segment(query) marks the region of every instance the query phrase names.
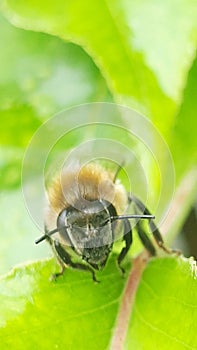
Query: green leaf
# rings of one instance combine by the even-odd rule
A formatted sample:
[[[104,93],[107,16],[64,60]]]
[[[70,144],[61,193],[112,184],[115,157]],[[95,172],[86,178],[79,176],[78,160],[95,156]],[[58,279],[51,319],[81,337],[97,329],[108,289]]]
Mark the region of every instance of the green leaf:
[[[176,167],[177,174],[178,180],[180,180],[180,176],[188,171],[193,165],[197,165],[197,139],[196,135],[197,125],[197,120],[196,116],[197,110],[197,101],[196,97],[197,87],[197,57],[194,61],[188,76],[188,81],[184,93],[181,107],[177,116],[175,124],[172,132],[171,141],[171,149]]]
[[[0,239],[0,253],[1,259],[0,270],[0,274],[4,274],[17,264],[22,263],[25,261],[29,261],[42,258],[50,255],[51,251],[47,245],[42,245],[36,246],[34,242],[36,237],[40,237],[40,232],[35,225],[27,213],[27,209],[24,202],[23,197],[21,190],[10,190],[4,191],[1,190],[0,197],[0,206],[2,209],[0,212],[1,232]]]
[[[142,277],[140,285],[138,290],[128,333],[127,344],[127,349],[143,349],[145,344],[146,350],[158,349],[165,350],[171,348],[174,350],[197,349],[197,336],[194,325],[197,319],[197,295],[196,291],[197,281],[192,275],[191,267],[188,261],[180,259],[164,258],[166,259],[152,260]]]
[[[132,107],[136,107],[154,120],[162,131],[166,133],[168,126],[172,125],[174,114],[179,103],[186,76],[194,56],[196,44],[196,18],[197,12],[194,0],[189,0],[157,2],[153,0],[131,1],[96,1],[92,2],[68,1],[48,1],[41,4],[38,0],[25,2],[24,0],[15,1],[11,0],[4,0],[2,8],[4,13],[12,23],[22,28],[45,32],[79,44],[90,54],[100,69],[117,101],[129,104]]]
[[[56,2],[50,1],[45,2],[31,1],[27,3],[23,0],[16,1],[10,0],[3,0],[2,5],[2,11],[13,24],[25,29],[45,32],[80,45],[91,56],[103,75],[116,101],[121,102],[139,110],[152,119],[172,148],[178,180],[196,162],[196,138],[191,131],[191,126],[194,122],[196,110],[195,100],[192,96],[195,91],[195,68],[191,71],[183,102],[182,101],[183,91],[187,81],[187,76],[195,56],[197,31],[196,27],[197,9],[193,0],[167,1],[144,0],[131,2],[124,0],[112,2],[97,1],[93,3],[76,1],[60,1]],[[56,85],[63,84],[63,75],[59,81],[57,77],[45,84],[47,96],[40,95],[40,88],[36,86],[36,98],[30,99],[36,103],[36,107],[48,111],[55,110],[54,104],[62,108],[59,103],[61,96],[57,97]],[[78,47],[74,47],[72,58],[81,55],[84,64],[79,71],[86,71],[87,81],[93,82],[91,72],[97,70],[92,65],[87,70],[88,58]],[[68,56],[66,46],[59,51],[55,45],[51,45],[52,49],[44,60],[55,62],[55,67],[59,65],[58,56],[63,54],[66,60]],[[71,101],[77,103],[82,101],[76,98],[72,99],[78,89],[79,83],[74,80]],[[44,42],[44,34],[34,34],[38,38]],[[96,100],[104,100],[102,94],[96,94]],[[62,85],[58,92],[68,90],[66,85]],[[38,72],[43,70],[41,58]],[[81,94],[82,99],[85,103],[88,99]],[[34,46],[33,51],[39,51],[38,46]],[[46,38],[53,42],[54,38]],[[185,145],[186,138],[190,141]],[[183,127],[187,121],[186,129]],[[81,91],[85,90],[83,85]],[[180,114],[178,113],[181,104]],[[69,81],[73,80],[73,75]]]
[[[44,120],[56,112],[73,104],[85,102],[100,98],[110,100],[110,96],[105,83],[98,70],[88,55],[86,55],[82,49],[76,45],[63,43],[60,39],[40,33],[28,32],[15,28],[8,23],[4,18],[0,17],[0,27],[1,37],[0,44],[1,58],[0,73],[1,77],[0,88],[1,92],[0,97],[0,116],[1,120],[0,137],[1,153],[0,172],[0,188],[10,190],[19,186],[21,181],[21,165],[26,146],[34,133]]]
[[[0,139],[1,140],[0,144],[4,146],[15,146],[15,150],[18,151],[18,157],[22,150],[26,147],[31,137],[36,130],[41,124],[41,123],[35,116],[34,112],[30,106],[24,105],[16,105],[6,109],[0,111],[1,120],[1,124]]]
[[[29,140],[42,121],[61,109],[68,107],[75,104],[93,101],[97,98],[110,99],[105,83],[96,67],[88,55],[78,46],[71,44],[66,44],[59,39],[41,33],[27,32],[23,30],[14,28],[0,16],[0,23],[1,39],[0,43],[1,59],[0,73],[1,77],[0,113],[1,120],[0,143],[8,145],[26,146]],[[7,45],[8,42],[13,45]]]
[[[2,280],[0,284],[0,294],[1,301],[0,306],[1,324],[0,337],[1,349],[5,349],[9,345],[15,349],[19,349],[26,344],[26,349],[31,349],[35,347],[39,344],[39,349],[56,348],[62,349],[69,348],[86,348],[97,349],[99,344],[100,349],[106,348],[108,338],[109,338],[118,309],[119,300],[124,284],[124,279],[121,278],[119,271],[114,269],[114,265],[111,263],[102,279],[102,283],[98,284],[93,284],[90,274],[81,272],[68,270],[64,277],[55,282],[50,282],[49,279],[51,273],[57,270],[57,266],[52,261],[35,263],[22,268],[16,269],[9,275]],[[21,285],[26,285],[22,289]]]
[[[115,261],[111,258],[105,271],[97,274],[102,283],[97,284],[93,283],[89,274],[84,272],[75,271],[68,269],[63,277],[54,282],[49,281],[50,273],[56,271],[57,267],[52,260],[40,262],[16,268],[8,275],[3,277],[0,282],[0,325],[0,341],[2,350],[7,348],[20,349],[25,345],[26,350],[32,349],[39,345],[39,349],[99,349],[108,349],[116,332],[117,314],[121,309],[125,296],[124,288],[126,281],[114,267]],[[192,275],[190,263],[186,259],[167,257],[153,260],[149,263],[142,277],[135,301],[133,312],[129,311],[130,322],[126,335],[126,339],[122,339],[122,344],[127,343],[127,348],[143,349],[145,345],[147,350],[159,347],[160,350],[169,349],[170,343],[176,349],[197,348],[197,338],[194,325],[197,320],[197,305],[196,281]]]

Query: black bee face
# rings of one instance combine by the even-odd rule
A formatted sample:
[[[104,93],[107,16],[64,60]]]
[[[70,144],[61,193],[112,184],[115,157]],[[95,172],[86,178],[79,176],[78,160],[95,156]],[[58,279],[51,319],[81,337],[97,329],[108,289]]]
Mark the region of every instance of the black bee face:
[[[110,221],[104,225],[105,226],[98,228],[94,229],[96,228],[94,226],[90,227],[89,231],[88,232],[89,237],[85,240],[85,243],[82,249],[82,259],[89,263],[92,267],[98,270],[102,269],[105,265],[107,261],[108,257],[113,245],[113,233]]]
[[[72,207],[65,209],[61,212],[57,220],[57,227],[60,228],[59,232],[62,238],[69,243],[73,250],[85,261],[95,269],[98,270],[102,269],[105,265],[113,245],[114,237],[114,224],[110,219],[112,215],[116,215],[115,208],[109,203],[105,201],[101,201],[97,200],[97,201],[88,202],[85,208],[81,211]]]

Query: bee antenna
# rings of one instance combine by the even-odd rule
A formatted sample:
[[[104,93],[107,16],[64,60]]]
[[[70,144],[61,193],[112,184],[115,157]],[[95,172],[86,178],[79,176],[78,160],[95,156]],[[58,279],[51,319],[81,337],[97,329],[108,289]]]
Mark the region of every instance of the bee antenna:
[[[41,242],[49,237],[55,233],[59,231],[60,231],[60,229],[64,228],[68,228],[68,226],[64,226],[60,228],[57,228],[46,233],[39,238],[35,241],[35,244],[37,244]]]
[[[132,219],[155,219],[155,216],[153,215],[139,214],[141,215],[136,214],[132,214],[130,215],[125,215],[111,216],[110,219],[113,220],[117,220]]]
[[[113,179],[113,183],[115,183],[116,180],[120,171],[123,167],[125,163],[125,161],[124,161],[120,164],[119,164]]]

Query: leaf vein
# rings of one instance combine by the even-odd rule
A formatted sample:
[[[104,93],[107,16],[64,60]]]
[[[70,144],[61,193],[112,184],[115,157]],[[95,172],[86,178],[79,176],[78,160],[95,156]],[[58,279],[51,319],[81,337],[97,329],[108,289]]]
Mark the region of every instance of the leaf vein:
[[[190,345],[179,339],[173,335],[171,335],[165,331],[155,326],[154,326],[150,323],[146,321],[140,312],[136,304],[135,306],[135,311],[137,316],[140,320],[142,322],[148,327],[152,330],[161,334],[165,336],[165,337],[170,339],[180,344],[185,346],[187,348],[191,350],[196,350],[196,347],[194,347]]]

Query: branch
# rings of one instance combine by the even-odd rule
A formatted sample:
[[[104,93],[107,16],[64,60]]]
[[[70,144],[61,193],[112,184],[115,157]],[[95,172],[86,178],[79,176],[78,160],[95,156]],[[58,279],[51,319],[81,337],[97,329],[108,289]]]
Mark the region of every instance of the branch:
[[[136,292],[143,272],[145,268],[150,257],[149,253],[145,250],[141,253],[134,259],[132,268],[129,275],[126,286],[124,290],[121,305],[116,322],[116,325],[114,331],[110,348],[110,350],[122,350],[126,336],[130,318],[132,309],[135,299]]]

